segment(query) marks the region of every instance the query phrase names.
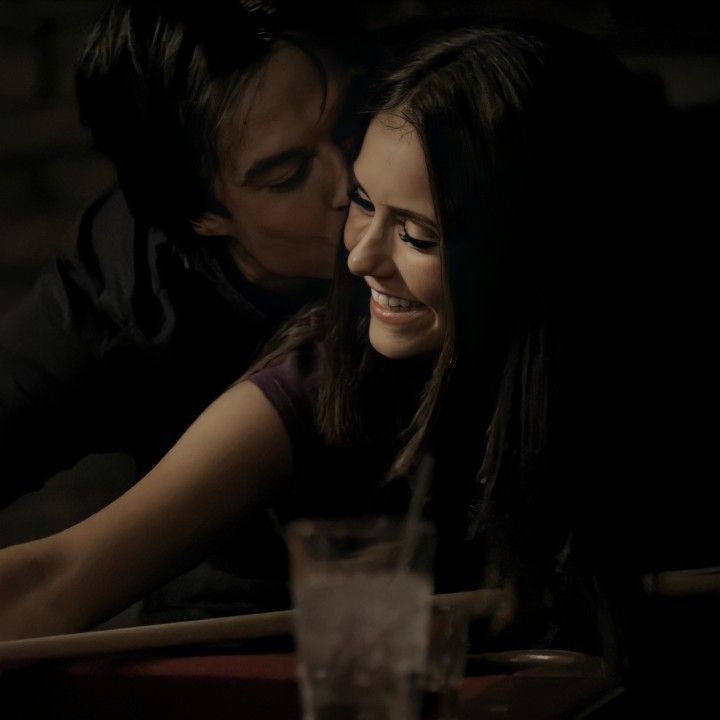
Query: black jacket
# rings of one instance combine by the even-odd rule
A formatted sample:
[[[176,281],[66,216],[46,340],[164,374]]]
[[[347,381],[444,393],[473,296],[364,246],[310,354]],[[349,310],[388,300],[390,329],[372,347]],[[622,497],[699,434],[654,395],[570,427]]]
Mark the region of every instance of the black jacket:
[[[44,480],[92,452],[125,452],[134,457],[141,475],[153,466],[209,403],[243,373],[281,321],[326,289],[320,282],[303,296],[281,299],[260,292],[241,278],[222,239],[182,238],[182,242],[169,239],[164,233],[135,222],[118,190],[94,202],[81,219],[75,251],[51,263],[24,299],[0,321],[0,506],[42,484]]]
[[[193,236],[173,238],[135,221],[119,191],[115,190],[96,201],[81,218],[75,251],[60,257],[46,269],[22,301],[0,321],[0,507],[43,484],[46,479],[94,452],[124,452],[135,458],[138,478],[150,470],[209,403],[240,377],[281,322],[305,304],[326,292],[328,283],[319,280],[302,295],[281,298],[263,292],[246,282],[235,266],[224,240]],[[180,620],[287,606],[285,547],[271,516],[261,508],[212,560],[152,596],[145,604],[146,621]]]

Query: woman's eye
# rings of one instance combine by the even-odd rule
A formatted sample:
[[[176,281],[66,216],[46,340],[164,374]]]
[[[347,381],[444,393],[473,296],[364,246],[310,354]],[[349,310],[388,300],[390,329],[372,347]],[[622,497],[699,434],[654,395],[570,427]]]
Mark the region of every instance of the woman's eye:
[[[312,160],[312,156],[307,156],[300,161],[294,171],[288,176],[280,181],[271,183],[267,187],[271,190],[280,192],[294,189],[302,185],[308,176]]]
[[[349,194],[349,198],[352,203],[356,205],[360,208],[365,212],[369,213],[373,213],[375,209],[373,204],[366,198],[362,197],[360,194],[359,188],[355,187],[350,190]]]
[[[410,235],[407,230],[404,224],[399,232],[399,236],[402,241],[419,250],[431,250],[439,244],[437,241],[421,240]]]

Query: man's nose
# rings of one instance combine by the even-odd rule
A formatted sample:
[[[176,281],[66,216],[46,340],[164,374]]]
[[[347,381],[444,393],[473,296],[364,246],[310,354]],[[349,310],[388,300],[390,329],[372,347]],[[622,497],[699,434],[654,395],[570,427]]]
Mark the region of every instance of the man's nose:
[[[346,209],[349,203],[348,194],[350,183],[350,168],[345,155],[339,147],[333,145],[328,148],[327,157],[329,183],[327,193],[328,201],[331,208],[336,209]]]

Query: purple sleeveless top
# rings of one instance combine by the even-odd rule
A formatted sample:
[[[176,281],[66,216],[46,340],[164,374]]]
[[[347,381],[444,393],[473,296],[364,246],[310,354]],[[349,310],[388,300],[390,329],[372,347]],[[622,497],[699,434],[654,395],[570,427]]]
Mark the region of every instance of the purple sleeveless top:
[[[352,448],[333,446],[326,442],[318,426],[314,399],[317,394],[314,379],[317,360],[316,349],[313,344],[294,351],[246,378],[261,390],[279,414],[288,433],[293,454],[295,481],[291,497],[279,519],[289,520],[297,516],[315,517],[372,514],[399,514],[407,510],[407,487],[390,487],[383,485],[390,459],[388,453],[366,445]]]

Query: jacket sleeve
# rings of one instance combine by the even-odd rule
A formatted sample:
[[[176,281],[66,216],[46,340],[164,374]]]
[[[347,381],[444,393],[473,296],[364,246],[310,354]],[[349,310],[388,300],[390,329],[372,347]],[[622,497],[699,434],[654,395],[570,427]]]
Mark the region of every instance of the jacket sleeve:
[[[155,294],[148,233],[139,233],[120,193],[116,191],[99,200],[85,212],[79,226],[75,251],[59,258],[48,266],[25,297],[0,322],[0,507],[20,495],[38,488],[49,476],[68,467],[90,452],[121,450],[122,440],[110,396],[118,393],[114,379],[127,359],[143,355],[136,352],[148,333],[156,337],[166,332],[173,319],[163,310],[162,293]],[[155,328],[142,328],[143,321],[132,309],[142,305],[144,318],[152,318]]]

